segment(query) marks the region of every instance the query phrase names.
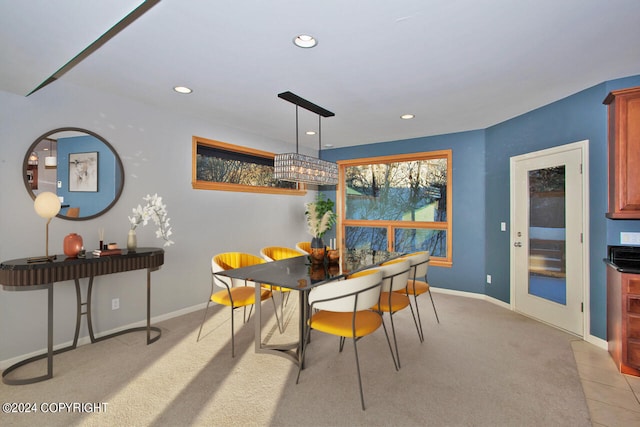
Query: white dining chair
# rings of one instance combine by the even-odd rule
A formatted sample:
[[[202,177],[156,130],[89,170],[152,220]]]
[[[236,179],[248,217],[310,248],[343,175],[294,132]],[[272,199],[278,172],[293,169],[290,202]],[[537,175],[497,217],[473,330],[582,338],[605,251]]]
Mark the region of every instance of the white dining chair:
[[[353,341],[362,409],[365,410],[365,406],[357,345],[358,340],[376,331],[382,324],[382,316],[370,308],[378,302],[382,277],[382,272],[377,270],[368,270],[368,273],[355,278],[332,282],[315,287],[309,293],[310,312],[315,312],[308,321],[308,326],[304,340],[308,344],[304,346],[296,380],[298,385],[306,353],[311,345],[309,338],[312,330],[333,335],[340,337],[340,351],[342,351],[345,340],[350,337]],[[391,351],[391,346],[389,337],[385,329],[385,335]]]

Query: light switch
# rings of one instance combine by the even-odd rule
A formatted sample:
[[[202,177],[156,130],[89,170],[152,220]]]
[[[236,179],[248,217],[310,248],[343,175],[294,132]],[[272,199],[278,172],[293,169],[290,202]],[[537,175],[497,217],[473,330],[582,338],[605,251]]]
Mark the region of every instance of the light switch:
[[[504,232],[505,230],[506,232],[506,222],[501,222],[500,226],[500,230]]]
[[[57,188],[62,188],[62,181],[57,181]]]

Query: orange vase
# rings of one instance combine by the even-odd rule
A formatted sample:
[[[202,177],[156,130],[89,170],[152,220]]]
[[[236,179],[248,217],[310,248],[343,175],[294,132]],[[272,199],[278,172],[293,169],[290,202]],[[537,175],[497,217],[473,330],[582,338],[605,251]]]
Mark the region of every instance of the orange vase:
[[[76,257],[82,248],[83,246],[83,240],[81,236],[75,233],[71,233],[65,237],[63,243],[63,250],[65,255],[69,257]]]

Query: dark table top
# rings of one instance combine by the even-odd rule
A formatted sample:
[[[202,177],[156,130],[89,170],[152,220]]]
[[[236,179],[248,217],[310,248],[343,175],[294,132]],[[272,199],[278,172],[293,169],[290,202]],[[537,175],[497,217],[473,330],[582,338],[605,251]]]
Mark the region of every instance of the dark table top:
[[[164,254],[163,248],[139,248],[135,251],[129,251],[122,249],[120,255],[94,256],[91,251],[86,252],[85,258],[69,257],[63,254],[59,254],[55,255],[55,259],[48,261],[31,262],[28,258],[22,258],[2,261],[0,264],[0,270],[29,269],[27,270],[48,269],[67,265],[84,264],[95,262],[103,262],[124,257],[132,258],[139,257],[145,257],[157,254]]]
[[[341,251],[339,262],[335,264],[328,264],[325,259],[325,264],[317,265],[312,264],[309,256],[302,256],[235,269],[216,272],[216,274],[237,279],[245,280],[299,290],[306,290],[316,286],[377,265],[403,255],[399,253],[382,251],[358,250],[345,250]]]
[[[26,258],[3,261],[0,265],[0,284],[6,290],[17,290],[13,287],[24,288],[19,290],[37,289],[40,285],[63,281],[109,274],[139,269],[157,268],[164,263],[164,250],[160,248],[138,248],[135,252],[122,250],[122,254],[97,257],[88,252],[85,258],[68,257],[64,255],[57,255],[53,261],[33,262]]]

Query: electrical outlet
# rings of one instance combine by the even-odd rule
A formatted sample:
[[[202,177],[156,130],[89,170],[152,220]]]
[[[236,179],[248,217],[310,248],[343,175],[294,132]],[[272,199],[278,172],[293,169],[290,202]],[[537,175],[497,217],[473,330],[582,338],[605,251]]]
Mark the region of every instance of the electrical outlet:
[[[116,310],[120,308],[119,298],[116,298],[112,299],[112,310]]]
[[[621,232],[620,235],[620,243],[623,244],[640,244],[640,233],[634,232]]]
[[[492,282],[492,276],[488,274],[486,276],[486,282],[487,284],[491,284]]]

